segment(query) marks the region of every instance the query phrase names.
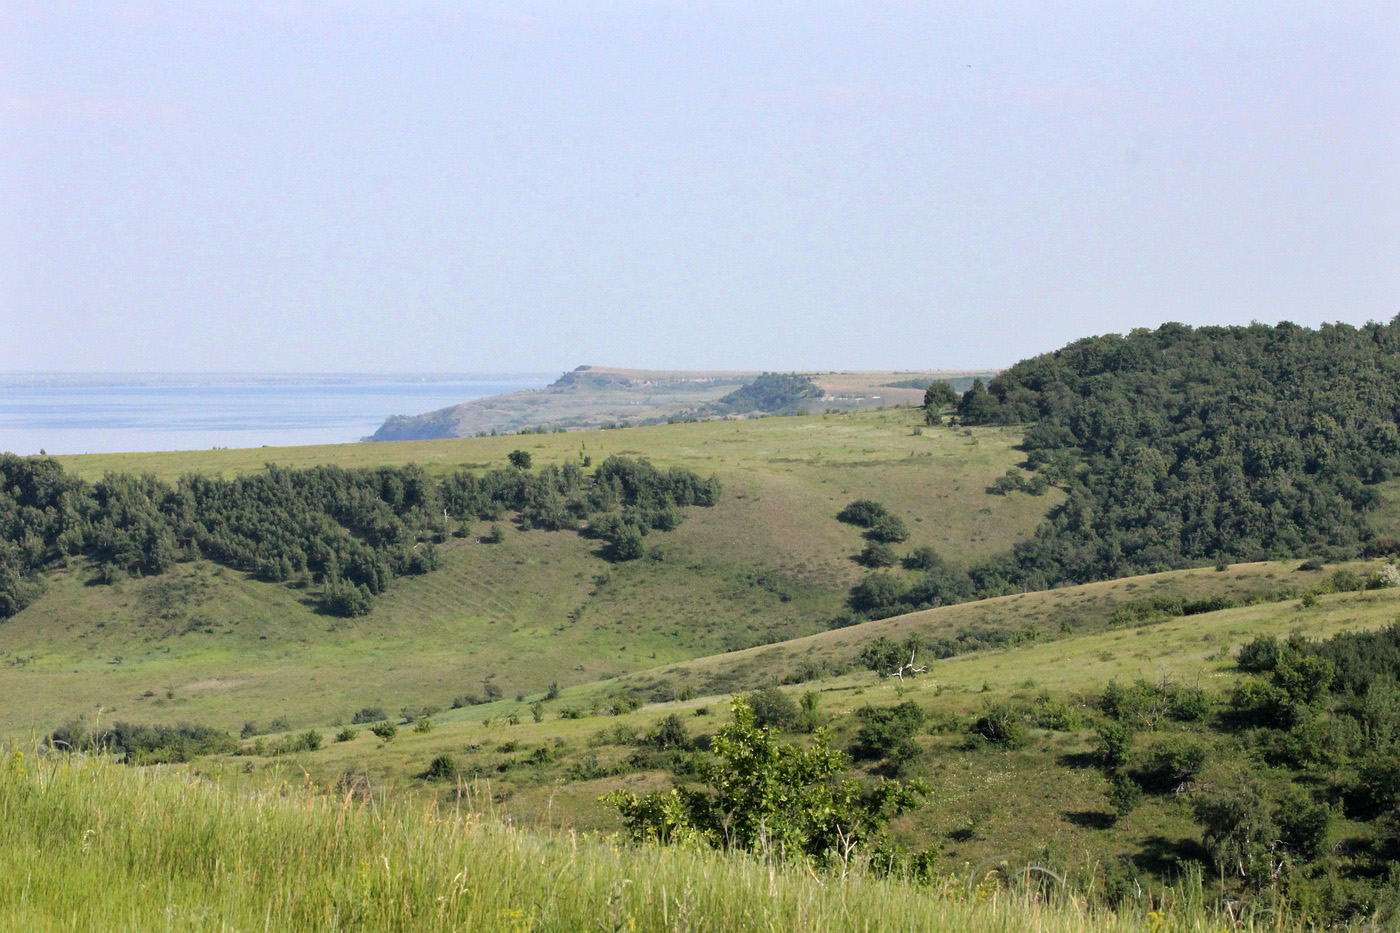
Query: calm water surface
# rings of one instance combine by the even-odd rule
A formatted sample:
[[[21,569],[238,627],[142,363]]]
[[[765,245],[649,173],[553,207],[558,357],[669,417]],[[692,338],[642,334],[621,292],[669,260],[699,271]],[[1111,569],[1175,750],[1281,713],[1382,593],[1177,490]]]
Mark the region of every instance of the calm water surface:
[[[0,375],[0,450],[21,454],[64,454],[302,445],[353,442],[373,433],[390,414],[419,414],[483,396],[543,387],[558,375],[528,374],[418,377],[408,376],[149,376],[71,376],[42,374]]]

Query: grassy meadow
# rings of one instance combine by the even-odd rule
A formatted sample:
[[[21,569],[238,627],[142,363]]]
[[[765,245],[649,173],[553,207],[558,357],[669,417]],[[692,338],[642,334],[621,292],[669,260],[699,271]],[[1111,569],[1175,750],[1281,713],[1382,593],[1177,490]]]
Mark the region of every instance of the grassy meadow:
[[[39,760],[11,750],[0,755],[0,919],[8,929],[86,931],[247,929],[308,930],[717,930],[789,931],[948,930],[952,931],[1217,930],[1229,919],[1206,911],[1199,888],[1124,913],[1092,912],[1080,901],[1017,882],[1024,874],[995,863],[919,886],[854,870],[816,884],[810,874],[716,853],[669,849],[644,853],[575,834],[538,834],[515,830],[470,808],[436,809],[405,800],[377,799],[371,804],[283,785],[240,794],[195,777],[158,770],[141,773],[99,759]],[[1236,929],[1271,929],[1279,919],[1244,923]]]
[[[1400,589],[1327,595],[1305,610],[1296,598],[1134,626],[1112,627],[928,662],[928,673],[902,682],[863,669],[783,688],[793,698],[813,690],[841,745],[854,738],[854,710],[913,701],[929,712],[930,725],[919,738],[937,792],[921,809],[895,823],[895,835],[909,845],[937,843],[945,863],[976,862],[1003,853],[1080,865],[1138,853],[1141,838],[1167,827],[1184,838],[1193,827],[1178,802],[1151,801],[1126,821],[1111,821],[1103,775],[1084,764],[1094,744],[1092,730],[1034,731],[1031,743],[1013,752],[966,749],[966,726],[992,702],[1028,707],[1043,695],[1090,716],[1092,701],[1110,680],[1187,683],[1220,698],[1239,677],[1233,653],[1260,634],[1322,636],[1389,625],[1400,613]],[[348,776],[447,805],[454,790],[420,776],[437,755],[453,755],[464,773],[485,783],[501,813],[535,827],[610,832],[622,828],[615,812],[598,798],[617,787],[640,792],[664,786],[668,777],[635,756],[634,742],[667,716],[680,713],[694,735],[711,734],[728,719],[727,693],[645,705],[635,712],[613,716],[608,697],[618,695],[616,683],[571,688],[549,702],[541,694],[434,714],[432,730],[419,732],[407,724],[387,743],[358,725],[349,741],[334,741],[334,730],[326,729],[320,750],[283,756],[229,755],[209,762],[233,776],[248,769],[292,779],[305,774],[330,787]],[[921,623],[922,613],[828,633],[851,640],[845,659],[852,660],[863,640]],[[1102,609],[1108,583],[1031,595],[1040,599],[1091,599]],[[1295,564],[1243,565],[1244,579],[1291,572]],[[1171,580],[1187,585],[1194,570],[1147,577],[1143,584]],[[729,689],[751,690],[773,681],[755,676]],[[934,610],[932,614],[990,608],[985,602]],[[534,722],[530,707],[541,701],[542,722]],[[729,655],[697,661],[695,665],[719,665]],[[656,675],[680,680],[672,670]]]

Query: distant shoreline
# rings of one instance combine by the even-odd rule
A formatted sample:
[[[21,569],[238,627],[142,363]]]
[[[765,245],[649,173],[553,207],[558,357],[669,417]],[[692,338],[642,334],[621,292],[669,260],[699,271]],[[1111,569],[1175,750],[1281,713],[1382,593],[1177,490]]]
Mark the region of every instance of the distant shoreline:
[[[451,372],[416,373],[295,373],[248,373],[236,372],[214,373],[172,372],[111,373],[33,372],[0,372],[0,387],[97,386],[244,386],[455,383],[470,382],[539,382],[543,385],[557,378],[558,372],[455,373]]]

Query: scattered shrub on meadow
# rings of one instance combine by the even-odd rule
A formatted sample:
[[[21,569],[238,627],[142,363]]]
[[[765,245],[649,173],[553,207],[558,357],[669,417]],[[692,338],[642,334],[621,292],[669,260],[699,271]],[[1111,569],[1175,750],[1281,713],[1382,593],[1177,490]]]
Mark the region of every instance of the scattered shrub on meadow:
[[[1014,710],[1002,703],[993,703],[972,724],[968,732],[974,744],[989,744],[1008,749],[1018,749],[1024,746],[1027,740],[1026,728]]]
[[[881,518],[892,517],[882,504],[869,500],[855,500],[842,509],[836,516],[839,521],[870,529]]]
[[[443,753],[433,758],[428,767],[422,775],[425,780],[456,780],[460,770],[458,762],[451,754]]]
[[[799,716],[799,709],[797,704],[791,697],[776,686],[770,684],[749,695],[745,699],[753,713],[756,726],[780,731],[791,731],[796,726]]]

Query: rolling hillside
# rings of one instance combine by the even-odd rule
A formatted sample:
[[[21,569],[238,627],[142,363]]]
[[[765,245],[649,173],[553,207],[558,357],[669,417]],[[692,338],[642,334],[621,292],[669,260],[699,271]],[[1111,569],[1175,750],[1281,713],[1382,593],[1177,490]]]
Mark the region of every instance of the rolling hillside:
[[[835,514],[854,498],[886,501],[910,529],[904,548],[931,546],[953,563],[970,562],[1004,550],[1031,532],[1057,498],[990,495],[985,489],[1018,459],[1012,429],[918,428],[918,412],[898,409],[854,414],[669,425],[615,431],[306,448],[60,458],[66,470],[80,477],[100,477],[109,470],[148,471],[167,478],[198,471],[227,476],[260,470],[265,462],[298,468],[328,461],[351,467],[420,463],[431,472],[499,466],[517,446],[531,452],[536,468],[622,454],[719,477],[724,491],[714,508],[688,510],[678,529],[647,537],[648,557],[616,565],[600,556],[600,543],[570,532],[520,531],[506,522],[502,544],[483,544],[484,524],[439,546],[440,568],[423,576],[398,578],[367,616],[343,620],[317,614],[300,590],[201,562],[177,565],[167,574],[102,587],[80,560],[55,575],[40,600],[0,626],[0,689],[13,696],[0,727],[14,735],[102,706],[109,714],[169,722],[192,718],[233,729],[246,720],[285,717],[295,725],[323,724],[365,705],[445,704],[492,686],[507,695],[600,680],[641,669],[819,632],[843,611],[850,588],[865,572],[852,559],[864,543],[856,529],[836,521]]]

